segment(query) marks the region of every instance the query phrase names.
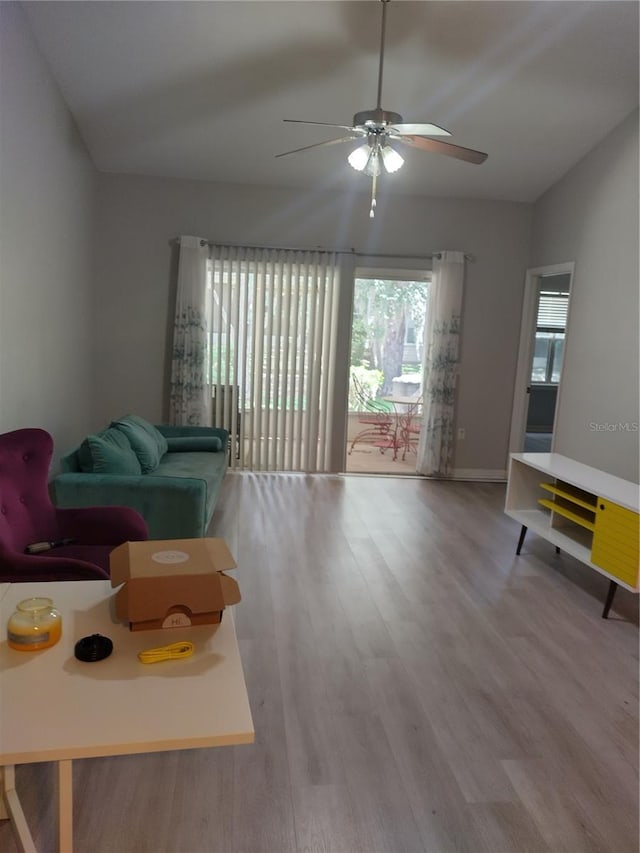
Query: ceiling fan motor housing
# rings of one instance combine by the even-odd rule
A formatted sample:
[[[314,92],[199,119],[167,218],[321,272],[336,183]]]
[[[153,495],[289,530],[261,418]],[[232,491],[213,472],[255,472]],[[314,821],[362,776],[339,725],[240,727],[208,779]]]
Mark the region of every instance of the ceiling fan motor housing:
[[[383,129],[391,125],[400,124],[403,122],[402,116],[396,112],[386,111],[380,108],[373,109],[375,110],[362,111],[355,114],[353,118],[353,127],[364,127],[374,129],[378,128]]]

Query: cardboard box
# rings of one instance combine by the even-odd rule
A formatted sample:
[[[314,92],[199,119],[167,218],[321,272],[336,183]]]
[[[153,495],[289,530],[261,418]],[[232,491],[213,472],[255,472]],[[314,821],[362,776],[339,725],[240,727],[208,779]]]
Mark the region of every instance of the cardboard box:
[[[157,540],[124,543],[113,550],[110,555],[111,586],[123,586],[115,595],[116,616],[129,623],[131,631],[220,623],[224,607],[240,602],[241,596],[237,582],[225,574],[226,570],[236,568],[236,563],[224,540],[219,538]]]

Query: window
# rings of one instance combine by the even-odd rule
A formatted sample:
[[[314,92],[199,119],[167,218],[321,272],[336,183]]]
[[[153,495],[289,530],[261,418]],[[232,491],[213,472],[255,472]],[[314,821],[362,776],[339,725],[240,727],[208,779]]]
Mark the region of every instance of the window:
[[[541,291],[539,296],[534,351],[530,381],[536,384],[558,384],[561,374],[564,346],[566,322],[568,309],[569,292]]]

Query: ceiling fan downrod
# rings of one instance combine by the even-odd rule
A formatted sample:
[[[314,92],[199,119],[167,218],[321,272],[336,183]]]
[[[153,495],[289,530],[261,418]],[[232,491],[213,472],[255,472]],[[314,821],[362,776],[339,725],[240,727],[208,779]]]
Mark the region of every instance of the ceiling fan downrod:
[[[382,12],[379,65],[376,109],[373,113],[370,111],[354,116],[354,124],[358,123],[358,117],[363,118],[362,125],[372,121],[381,124],[393,123],[395,121],[402,121],[402,117],[399,114],[393,113],[386,114],[382,109],[381,103],[383,78],[384,53],[386,30],[386,17],[388,0],[381,0],[382,6]],[[372,188],[371,201],[369,215],[370,219],[375,218],[375,211],[377,204],[377,174],[374,173],[372,177]]]
[[[354,115],[353,122],[354,127],[358,126],[365,127],[378,131],[390,125],[394,125],[403,122],[403,118],[399,113],[383,110],[381,105],[383,81],[384,59],[384,53],[386,37],[386,23],[387,5],[391,0],[381,0],[382,6],[382,13],[379,64],[376,109],[361,111]]]
[[[386,17],[388,0],[381,0],[382,6],[382,17],[381,28],[380,49],[377,96],[376,110],[380,111],[382,110],[381,101],[383,78],[384,50],[385,46],[386,24]]]

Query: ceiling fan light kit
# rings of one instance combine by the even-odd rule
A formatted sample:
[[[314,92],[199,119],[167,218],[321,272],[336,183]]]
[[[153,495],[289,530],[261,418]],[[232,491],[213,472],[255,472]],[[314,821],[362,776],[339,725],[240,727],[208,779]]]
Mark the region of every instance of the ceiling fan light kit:
[[[352,168],[358,171],[364,171],[368,164],[371,156],[371,150],[368,144],[364,144],[354,149],[349,155],[347,159],[348,163],[352,166]]]
[[[356,140],[364,140],[364,144],[359,145],[347,157],[348,164],[357,171],[363,172],[372,178],[372,189],[369,218],[375,218],[377,179],[382,170],[381,163],[387,173],[393,173],[402,167],[405,159],[390,145],[389,141],[448,156],[478,165],[487,160],[487,154],[428,137],[451,135],[449,131],[437,125],[425,123],[404,123],[400,113],[383,110],[381,104],[387,5],[390,0],[382,0],[382,15],[377,100],[376,109],[355,113],[352,126],[311,121],[284,119],[289,122],[327,126],[348,131],[348,135],[334,139],[305,146],[275,155],[279,157],[318,147]]]
[[[385,145],[380,151],[385,169],[389,173],[393,173],[399,170],[404,165],[404,158],[389,145]]]
[[[358,171],[364,171],[368,176],[379,175],[381,171],[380,160],[386,172],[393,173],[399,170],[405,162],[398,152],[386,143],[382,144],[378,138],[372,141],[368,141],[351,152],[347,159],[350,166]]]

